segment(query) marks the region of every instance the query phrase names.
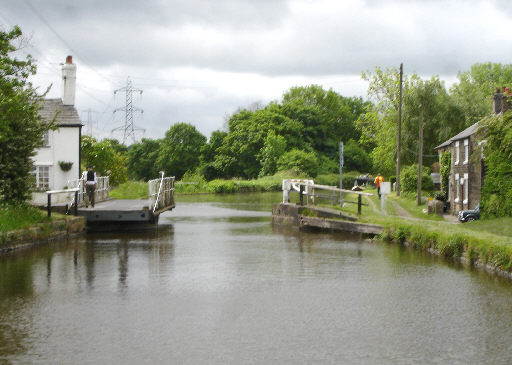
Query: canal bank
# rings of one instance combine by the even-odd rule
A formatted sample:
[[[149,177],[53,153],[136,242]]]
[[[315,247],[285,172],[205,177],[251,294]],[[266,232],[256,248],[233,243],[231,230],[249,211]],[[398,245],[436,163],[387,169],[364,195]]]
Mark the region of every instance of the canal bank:
[[[323,207],[307,206],[280,203],[273,206],[272,223],[296,228],[300,230],[313,229],[324,231],[332,231],[360,233],[387,242],[391,242],[414,248],[452,261],[456,261],[512,280],[512,247],[510,238],[494,235],[483,235],[476,237],[470,232],[462,232],[460,228],[445,222],[428,221],[419,219],[407,219],[403,217],[368,216],[363,219],[367,222],[362,222],[357,218],[337,210]]]
[[[0,237],[0,254],[32,247],[50,242],[83,234],[86,232],[86,218],[78,216],[64,216],[61,218],[53,219],[47,222],[35,224],[28,227],[15,230],[1,232]]]

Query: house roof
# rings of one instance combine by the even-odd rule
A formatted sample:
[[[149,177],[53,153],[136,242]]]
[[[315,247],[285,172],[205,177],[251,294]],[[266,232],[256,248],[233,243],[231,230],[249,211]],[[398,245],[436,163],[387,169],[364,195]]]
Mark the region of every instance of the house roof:
[[[73,105],[64,105],[61,99],[59,98],[57,99],[44,99],[42,107],[39,112],[39,115],[46,121],[51,121],[56,115],[55,123],[59,126],[64,127],[68,126],[69,127],[75,126],[77,127],[82,126],[81,121],[76,109]]]
[[[464,130],[458,134],[452,137],[438,146],[434,148],[435,150],[441,148],[445,147],[449,145],[454,141],[464,139],[474,134],[478,131],[479,127],[479,123],[477,122]]]

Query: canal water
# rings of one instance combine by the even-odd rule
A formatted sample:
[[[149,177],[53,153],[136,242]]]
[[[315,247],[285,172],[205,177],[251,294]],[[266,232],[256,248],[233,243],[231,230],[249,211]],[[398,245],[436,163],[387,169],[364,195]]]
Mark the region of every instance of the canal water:
[[[0,363],[86,364],[512,364],[512,283],[394,245],[376,243],[351,235],[295,232],[273,227],[270,223],[271,203],[280,200],[276,194],[181,198],[175,210],[162,215],[158,230],[96,233],[0,257]]]

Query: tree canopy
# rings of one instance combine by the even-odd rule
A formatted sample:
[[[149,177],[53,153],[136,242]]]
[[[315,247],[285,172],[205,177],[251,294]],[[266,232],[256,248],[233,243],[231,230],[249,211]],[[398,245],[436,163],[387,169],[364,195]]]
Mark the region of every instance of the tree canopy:
[[[17,49],[17,45],[22,39],[22,31],[16,26],[9,31],[0,31],[0,204],[15,204],[24,202],[30,197],[31,187],[31,181],[30,176],[33,166],[32,158],[35,154],[36,148],[41,145],[44,132],[52,128],[52,123],[47,123],[41,119],[38,113],[43,98],[27,79],[36,73],[36,66],[33,58],[29,55],[24,59],[18,59],[13,54]]]
[[[179,180],[188,170],[192,170],[199,166],[201,149],[206,142],[206,138],[192,125],[187,123],[176,123],[166,133],[165,137],[162,141],[156,162],[159,169],[165,172],[166,176],[174,176]]]
[[[423,151],[425,164],[430,164],[437,160],[437,156],[434,152],[433,148],[452,136],[464,129],[464,113],[453,96],[448,93],[443,82],[436,75],[425,81],[416,74],[404,75],[402,126],[402,145],[401,158],[405,165],[417,162],[420,106],[423,110]],[[368,94],[373,103],[366,105],[366,110],[356,122],[361,131],[360,143],[368,149],[372,158],[374,168],[388,175],[393,174],[396,167],[396,163],[399,92],[399,72],[397,68],[387,69],[377,68],[372,72],[366,72],[361,76],[369,82]]]
[[[477,122],[484,117],[490,115],[492,110],[492,96],[496,87],[509,86],[512,84],[512,64],[489,63],[477,63],[471,66],[469,70],[463,71],[458,73],[458,83],[454,84],[450,91],[455,99],[456,103],[464,113],[465,128]]]
[[[112,144],[111,140],[105,139],[101,141],[97,141],[95,138],[88,136],[82,136],[82,168],[84,171],[87,166],[91,165],[99,176],[108,176],[110,177],[109,181],[110,185],[115,186],[128,180],[128,172],[126,166],[127,159],[125,154],[116,151],[116,143]]]

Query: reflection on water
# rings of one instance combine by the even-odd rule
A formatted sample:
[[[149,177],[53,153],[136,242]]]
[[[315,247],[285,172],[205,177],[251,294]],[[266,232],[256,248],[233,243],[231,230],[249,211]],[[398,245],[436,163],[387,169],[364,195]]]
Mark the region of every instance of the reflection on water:
[[[509,364],[512,342],[512,286],[509,282],[449,264],[425,254],[391,245],[376,244],[354,235],[299,232],[270,225],[270,202],[278,195],[252,194],[249,200],[254,202],[255,210],[239,196],[207,198],[202,196],[195,202],[181,202],[174,211],[161,216],[159,230],[97,233],[0,257],[0,362],[25,363],[219,363],[295,364],[300,363],[392,364],[409,363],[436,364]]]

